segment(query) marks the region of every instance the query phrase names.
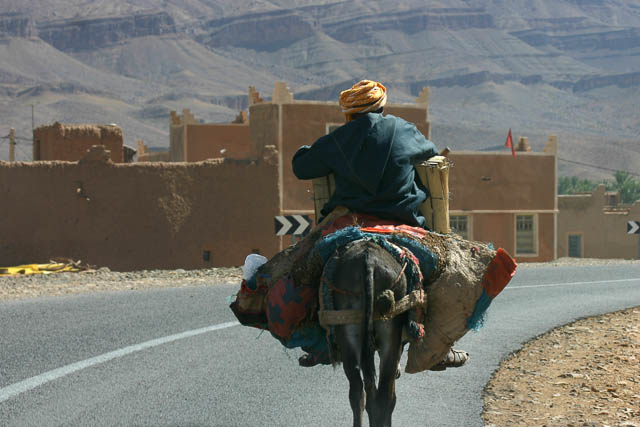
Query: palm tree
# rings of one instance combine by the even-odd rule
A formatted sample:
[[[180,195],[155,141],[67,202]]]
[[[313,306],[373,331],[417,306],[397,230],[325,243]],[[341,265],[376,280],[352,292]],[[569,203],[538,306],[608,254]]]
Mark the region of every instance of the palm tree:
[[[558,194],[573,194],[580,193],[589,192],[593,191],[598,184],[587,179],[580,179],[576,176],[566,177],[567,176],[558,178]]]
[[[620,202],[627,204],[631,204],[640,199],[640,182],[634,178],[627,171],[617,171],[614,177],[614,181],[610,182],[609,189],[614,191],[618,191],[620,195]]]

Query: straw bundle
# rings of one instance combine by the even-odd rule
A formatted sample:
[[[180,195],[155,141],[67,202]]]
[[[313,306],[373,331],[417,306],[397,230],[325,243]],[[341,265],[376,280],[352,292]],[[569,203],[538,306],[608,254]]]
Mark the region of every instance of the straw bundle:
[[[427,227],[431,230],[444,234],[450,234],[449,215],[449,187],[448,182],[450,166],[447,158],[443,156],[435,156],[415,166],[416,171],[423,184],[430,191],[430,197],[421,205],[421,212],[425,218]]]

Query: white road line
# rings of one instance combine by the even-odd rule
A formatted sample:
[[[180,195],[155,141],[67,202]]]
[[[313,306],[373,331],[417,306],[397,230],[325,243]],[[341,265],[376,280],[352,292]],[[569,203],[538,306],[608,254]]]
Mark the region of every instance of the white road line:
[[[619,283],[620,282],[634,282],[632,281],[640,282],[640,278],[633,278],[631,279],[625,279],[607,280],[597,281],[579,282],[559,283],[532,285],[515,286],[511,287],[507,286],[504,290],[512,290],[528,288],[550,287],[561,286],[569,286],[591,284]]]
[[[239,322],[234,321],[210,326],[164,337],[148,341],[138,344],[130,346],[81,361],[61,367],[7,386],[0,389],[0,403],[1,403],[17,395],[33,389],[47,383],[78,371],[99,364],[143,350],[182,339],[214,331],[228,328],[238,326]],[[514,290],[528,288],[564,286],[628,282],[636,281],[640,282],[640,278],[624,279],[584,282],[556,283],[548,284],[516,286],[504,288],[506,290]]]
[[[227,322],[225,323],[213,325],[155,339],[138,344],[129,346],[88,359],[67,365],[21,381],[2,388],[0,388],[0,403],[1,403],[17,395],[33,389],[47,383],[78,371],[99,364],[143,350],[198,335],[239,325],[239,322]]]

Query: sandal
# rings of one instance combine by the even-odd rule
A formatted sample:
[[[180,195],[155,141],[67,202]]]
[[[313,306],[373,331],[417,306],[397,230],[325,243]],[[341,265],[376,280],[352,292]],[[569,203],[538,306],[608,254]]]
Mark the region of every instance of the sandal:
[[[470,357],[468,353],[460,350],[450,349],[446,357],[440,362],[430,368],[431,371],[442,371],[450,367],[459,367],[464,365],[468,361]]]

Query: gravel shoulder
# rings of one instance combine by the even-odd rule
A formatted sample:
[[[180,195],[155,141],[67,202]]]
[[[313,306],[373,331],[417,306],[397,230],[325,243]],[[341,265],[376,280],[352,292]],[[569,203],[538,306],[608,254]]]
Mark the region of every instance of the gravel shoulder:
[[[506,358],[495,372],[485,389],[483,418],[487,426],[605,426],[640,427],[640,307],[580,320],[553,330],[525,344],[522,349]],[[195,286],[211,286],[228,283],[241,283],[241,268],[217,268],[201,270],[161,270],[130,272],[113,272],[106,268],[91,271],[17,277],[0,277],[0,301],[101,291],[118,291],[159,288]],[[543,266],[602,265],[640,263],[638,260],[608,260],[562,258],[550,263],[534,263],[520,264],[518,269],[535,269]]]
[[[595,317],[585,318],[552,330],[528,342],[518,351],[504,359],[485,388],[483,418],[486,426],[547,426],[640,427],[640,325],[640,306]],[[610,260],[562,258],[550,263],[519,264],[518,269],[546,266],[640,264],[639,260]]]
[[[218,268],[195,270],[147,270],[131,272],[116,272],[103,267],[96,270],[91,270],[73,273],[62,273],[43,275],[0,277],[0,301],[48,296],[65,295],[99,291],[118,291],[139,289],[196,286],[208,286],[229,283],[241,284],[242,272],[240,267]],[[576,258],[561,258],[552,262],[546,263],[522,263],[518,265],[518,269],[524,269],[544,267],[556,267],[582,265],[640,264],[640,260],[611,260]]]
[[[640,307],[591,318],[586,318],[553,330],[527,343],[521,350],[504,360],[485,388],[483,417],[487,426],[611,426],[640,427]]]
[[[235,282],[239,285],[242,279],[242,273],[240,268],[217,268],[197,270],[154,270],[130,272],[114,272],[105,267],[100,269],[71,273],[55,273],[57,274],[5,277],[0,277],[0,301],[49,296],[58,296],[100,291],[118,291],[160,288],[198,286],[209,286]]]

